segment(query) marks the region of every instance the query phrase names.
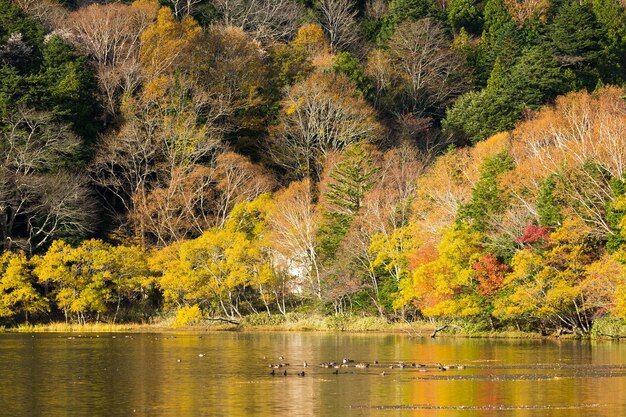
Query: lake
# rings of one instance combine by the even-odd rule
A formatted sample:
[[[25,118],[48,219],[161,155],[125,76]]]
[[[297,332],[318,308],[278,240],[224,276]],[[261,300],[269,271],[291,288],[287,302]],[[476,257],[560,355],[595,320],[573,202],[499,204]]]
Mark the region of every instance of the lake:
[[[439,338],[412,338],[402,334],[267,333],[208,332],[204,333],[78,334],[0,334],[0,416],[368,416],[613,416],[626,415],[626,344],[614,342],[591,342],[548,340],[502,340]],[[320,363],[335,361],[340,363],[344,358],[356,361],[338,369],[319,367]],[[268,364],[290,363],[275,370]],[[369,368],[354,367],[361,361],[369,363]],[[438,370],[439,363],[450,369]]]

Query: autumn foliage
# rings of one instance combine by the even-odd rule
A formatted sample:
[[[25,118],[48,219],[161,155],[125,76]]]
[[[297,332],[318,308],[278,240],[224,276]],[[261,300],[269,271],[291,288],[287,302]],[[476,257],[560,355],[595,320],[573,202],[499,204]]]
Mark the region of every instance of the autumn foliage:
[[[598,320],[626,320],[626,106],[625,101],[626,11],[618,1],[466,1],[228,0],[89,2],[0,0],[0,311],[1,325],[35,320],[100,321],[149,321],[162,314],[179,327],[218,317],[236,321],[245,316],[313,310],[334,315],[376,315],[388,320],[428,319],[471,324],[477,329],[519,329],[590,334]]]

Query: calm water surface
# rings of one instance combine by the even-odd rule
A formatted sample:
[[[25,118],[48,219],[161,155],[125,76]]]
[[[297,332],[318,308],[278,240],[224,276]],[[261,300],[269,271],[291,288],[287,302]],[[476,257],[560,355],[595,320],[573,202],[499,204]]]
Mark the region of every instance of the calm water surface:
[[[0,334],[0,416],[364,416],[368,415],[385,416],[626,416],[626,344],[605,342],[445,339],[412,339],[404,335],[292,333],[102,334],[95,335],[57,334]],[[341,368],[337,376],[333,370],[315,366],[321,362],[338,361],[345,357],[359,361],[380,362],[367,369]],[[388,365],[400,362],[426,364],[426,368],[390,369]],[[281,362],[279,356],[291,365],[276,371],[280,376],[271,376],[268,364]],[[462,365],[465,369],[436,370],[436,363]],[[310,364],[304,377],[297,376],[305,360]],[[285,368],[289,375],[281,376]]]

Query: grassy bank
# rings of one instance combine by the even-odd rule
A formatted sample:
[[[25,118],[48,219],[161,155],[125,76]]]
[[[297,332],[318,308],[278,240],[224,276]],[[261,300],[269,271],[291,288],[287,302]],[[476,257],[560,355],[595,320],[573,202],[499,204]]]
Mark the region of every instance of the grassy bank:
[[[203,320],[195,324],[181,327],[173,327],[173,318],[166,317],[148,324],[136,323],[125,323],[121,324],[103,323],[74,324],[62,322],[29,325],[23,324],[16,327],[1,327],[0,331],[7,332],[55,332],[78,333],[117,332],[167,332],[174,331],[193,332],[216,331],[308,331],[402,333],[416,337],[430,337],[431,333],[442,324],[428,321],[404,322],[390,322],[379,317],[365,317],[355,316],[341,317],[317,315],[306,315],[299,313],[290,313],[285,316],[279,315],[270,316],[264,315],[246,316],[236,324],[215,320]],[[497,331],[493,332],[478,330],[469,326],[452,325],[447,329],[438,333],[436,337],[469,337],[492,338],[538,338],[543,337],[538,333],[513,331]]]
[[[78,333],[117,332],[171,332],[240,331],[245,332],[262,331],[305,331],[404,333],[414,337],[430,337],[434,330],[447,324],[446,328],[437,332],[437,337],[492,338],[553,338],[572,339],[581,337],[573,334],[545,335],[537,332],[508,329],[489,330],[478,324],[469,322],[440,322],[434,321],[390,322],[380,317],[346,316],[325,316],[320,314],[300,313],[291,312],[286,315],[252,315],[244,317],[235,323],[231,323],[216,319],[205,319],[190,325],[180,327],[174,326],[174,318],[170,316],[163,316],[149,323],[96,323],[78,324],[59,322],[32,325],[22,324],[15,327],[0,327],[0,332],[55,332]],[[626,323],[613,319],[598,319],[589,337],[593,339],[618,339],[626,337]]]

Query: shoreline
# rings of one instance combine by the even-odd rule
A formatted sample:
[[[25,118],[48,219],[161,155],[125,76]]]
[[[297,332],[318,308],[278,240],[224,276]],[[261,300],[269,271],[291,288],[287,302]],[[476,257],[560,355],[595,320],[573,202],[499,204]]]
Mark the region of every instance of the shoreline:
[[[279,324],[252,324],[243,322],[237,325],[233,324],[210,322],[178,327],[174,327],[167,321],[152,323],[100,323],[74,324],[62,322],[57,322],[44,324],[22,325],[15,327],[0,327],[0,333],[194,333],[217,332],[304,332],[327,333],[380,334],[403,334],[415,338],[431,338],[432,333],[439,325],[428,322],[398,323],[369,323],[365,326],[361,319],[347,321],[340,326],[328,323],[324,320],[316,321],[306,320],[292,321]],[[436,338],[496,339],[597,340],[618,340],[626,336],[620,335],[587,335],[582,337],[574,334],[558,334],[543,335],[538,332],[532,332],[512,330],[480,331],[468,331],[464,329],[458,329],[453,331],[438,332]]]

